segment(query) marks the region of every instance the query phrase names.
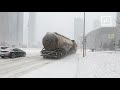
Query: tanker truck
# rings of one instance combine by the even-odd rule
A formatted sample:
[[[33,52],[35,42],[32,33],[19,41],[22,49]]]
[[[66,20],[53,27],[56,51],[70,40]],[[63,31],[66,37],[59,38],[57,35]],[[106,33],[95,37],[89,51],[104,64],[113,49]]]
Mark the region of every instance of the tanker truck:
[[[77,45],[75,41],[76,40],[72,40],[66,37],[55,32],[49,32],[43,37],[42,44],[43,42],[43,47],[44,47],[41,52],[41,56],[43,56],[43,58],[50,58],[59,59],[67,55],[74,53],[76,53]]]

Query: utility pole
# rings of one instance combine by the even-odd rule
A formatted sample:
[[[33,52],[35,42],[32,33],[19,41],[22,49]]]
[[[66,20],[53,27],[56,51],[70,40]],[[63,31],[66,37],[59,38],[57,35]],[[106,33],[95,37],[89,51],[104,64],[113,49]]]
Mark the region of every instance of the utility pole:
[[[85,11],[84,13],[84,22],[83,35],[83,57],[85,57]]]
[[[115,28],[114,33],[114,44],[115,54],[116,52],[116,33],[117,35],[116,30]]]
[[[85,37],[85,57],[86,55],[86,35]]]

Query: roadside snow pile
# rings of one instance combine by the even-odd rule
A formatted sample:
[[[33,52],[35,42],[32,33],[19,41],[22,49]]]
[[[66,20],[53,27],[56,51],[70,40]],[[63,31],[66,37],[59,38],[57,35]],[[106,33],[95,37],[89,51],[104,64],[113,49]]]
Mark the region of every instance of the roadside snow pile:
[[[29,56],[27,57],[31,56],[40,55],[41,48],[20,48],[20,49],[25,51],[26,52],[26,56]]]
[[[86,56],[88,57],[83,58],[85,59],[80,60],[79,69],[80,72],[79,77],[82,78],[120,78],[120,60],[119,56],[120,58],[120,53],[118,52],[119,53],[115,53],[114,51],[110,53],[108,52],[100,52],[88,53],[90,54]]]

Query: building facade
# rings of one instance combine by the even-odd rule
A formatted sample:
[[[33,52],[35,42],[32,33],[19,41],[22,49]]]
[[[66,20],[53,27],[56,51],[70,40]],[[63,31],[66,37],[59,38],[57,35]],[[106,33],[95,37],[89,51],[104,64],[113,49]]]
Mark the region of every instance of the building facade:
[[[102,27],[104,28],[99,28],[87,34],[87,47],[88,49],[103,50],[104,48],[109,49],[109,48],[111,44],[112,44],[116,49],[120,39],[120,36],[119,29],[115,27]]]
[[[14,47],[19,46],[20,46],[21,43],[22,45],[22,41],[23,29],[23,21],[22,23],[23,18],[21,17],[23,17],[22,12],[18,13],[20,12],[0,12],[0,33],[1,31],[0,36],[0,44],[4,46]]]
[[[8,41],[11,46],[12,44],[12,47],[17,45],[18,43],[18,12],[9,12],[8,15]]]
[[[30,47],[28,48],[36,47],[36,13],[30,12],[0,12],[0,46],[18,47]]]
[[[35,12],[33,13],[34,12],[29,12],[29,16],[28,27],[28,47],[33,48],[31,47],[36,47],[36,13]]]
[[[8,13],[6,12],[0,12],[0,45],[5,45],[5,42],[8,41]]]

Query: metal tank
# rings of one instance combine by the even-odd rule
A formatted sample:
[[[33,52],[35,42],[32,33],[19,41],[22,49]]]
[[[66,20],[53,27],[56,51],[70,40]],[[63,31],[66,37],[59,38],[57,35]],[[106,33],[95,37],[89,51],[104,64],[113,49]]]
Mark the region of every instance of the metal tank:
[[[63,49],[66,51],[68,51],[73,45],[73,43],[70,39],[59,34],[54,32],[55,33],[48,32],[44,37],[42,41],[43,43],[43,47],[44,45],[45,50],[52,51],[58,49],[58,48]]]

